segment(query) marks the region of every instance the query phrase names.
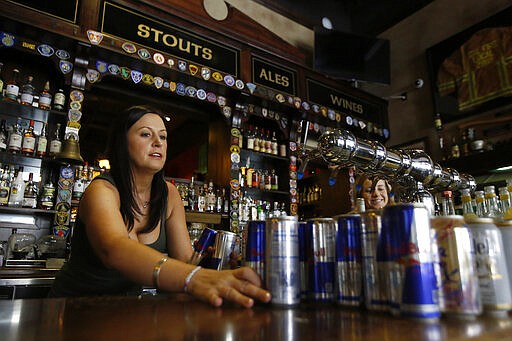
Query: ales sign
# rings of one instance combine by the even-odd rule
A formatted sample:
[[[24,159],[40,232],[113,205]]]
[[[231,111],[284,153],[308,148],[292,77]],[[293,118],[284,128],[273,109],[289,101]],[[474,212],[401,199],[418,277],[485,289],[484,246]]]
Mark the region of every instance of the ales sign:
[[[281,66],[264,61],[253,56],[252,61],[252,69],[253,81],[254,83],[268,87],[278,91],[286,93],[290,95],[296,95],[296,72]]]

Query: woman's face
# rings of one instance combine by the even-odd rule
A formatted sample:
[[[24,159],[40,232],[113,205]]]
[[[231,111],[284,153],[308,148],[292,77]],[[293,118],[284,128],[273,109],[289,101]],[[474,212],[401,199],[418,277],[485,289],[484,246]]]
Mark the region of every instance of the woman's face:
[[[388,192],[386,184],[384,180],[378,180],[374,188],[371,180],[367,179],[363,185],[363,195],[365,202],[366,207],[371,209],[375,209],[382,208],[387,205],[388,201]]]
[[[156,173],[162,169],[165,163],[167,147],[167,132],[163,121],[157,114],[149,113],[143,116],[129,128],[127,135],[128,149],[130,156],[132,167],[136,170],[149,170]]]

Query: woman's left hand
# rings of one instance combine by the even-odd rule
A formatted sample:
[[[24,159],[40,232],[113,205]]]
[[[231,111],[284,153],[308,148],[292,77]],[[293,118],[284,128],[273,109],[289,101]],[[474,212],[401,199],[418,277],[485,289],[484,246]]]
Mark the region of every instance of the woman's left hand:
[[[254,299],[266,303],[270,301],[271,297],[269,292],[261,288],[261,281],[259,276],[250,268],[246,267],[242,267],[234,270],[227,270],[219,271],[207,269],[202,269],[194,275],[187,287],[187,292],[200,299],[209,303],[214,306],[218,307],[222,305],[224,299],[241,305],[247,308],[254,306]]]

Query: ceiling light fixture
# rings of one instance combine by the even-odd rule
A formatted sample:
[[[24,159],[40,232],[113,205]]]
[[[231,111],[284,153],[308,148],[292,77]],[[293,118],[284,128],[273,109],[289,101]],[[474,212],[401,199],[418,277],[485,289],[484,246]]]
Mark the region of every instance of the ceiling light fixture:
[[[322,25],[325,29],[332,30],[333,28],[333,26],[331,20],[327,17],[323,17],[322,20]]]

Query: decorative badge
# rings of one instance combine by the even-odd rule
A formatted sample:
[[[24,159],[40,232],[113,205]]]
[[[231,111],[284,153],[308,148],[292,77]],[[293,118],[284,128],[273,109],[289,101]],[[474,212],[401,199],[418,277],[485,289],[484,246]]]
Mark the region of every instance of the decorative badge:
[[[169,84],[169,88],[171,92],[175,92],[177,87],[177,86],[176,82],[171,81]]]
[[[237,87],[240,90],[242,90],[245,86],[243,81],[239,79],[238,78],[235,82],[236,89]]]
[[[359,120],[357,118],[353,118],[353,120],[352,125],[357,127],[358,125]]]
[[[68,113],[68,118],[70,122],[79,122],[82,116],[82,115],[81,111],[74,109],[70,109]]]
[[[236,164],[238,164],[240,161],[240,154],[236,153],[232,153],[230,156],[232,162]]]
[[[246,83],[247,88],[248,88],[250,93],[253,94],[257,86],[255,85],[257,84],[251,83]]]
[[[202,67],[201,70],[201,75],[204,80],[206,80],[210,79],[211,75],[211,71],[210,69],[206,67]]]
[[[129,42],[126,42],[122,44],[122,49],[126,52],[132,54],[136,52],[137,50],[134,44],[133,44]]]
[[[122,78],[126,80],[127,79],[131,78],[130,77],[131,70],[129,68],[125,67],[121,67],[121,71],[120,74]]]
[[[60,201],[68,201],[71,197],[71,191],[68,189],[60,189],[62,190],[58,191],[58,196],[57,200]]]
[[[99,32],[92,30],[88,30],[87,32],[87,36],[89,40],[92,45],[99,45],[101,42],[103,38],[103,34]]]
[[[221,82],[223,79],[222,75],[218,72],[214,72],[212,75],[212,78],[216,81]]]
[[[42,56],[49,57],[53,55],[54,53],[54,49],[50,46],[46,44],[42,44],[42,45],[37,46],[37,50]]]
[[[67,74],[72,71],[73,67],[73,65],[71,62],[63,60],[62,59],[59,63],[59,67],[61,71],[63,74]]]
[[[336,122],[341,122],[341,117],[342,117],[340,113],[336,112],[336,114],[335,118]]]
[[[176,89],[176,93],[179,95],[184,96],[185,94],[185,85],[182,83],[177,83]]]
[[[175,63],[174,59],[170,58],[167,60],[167,63],[171,69],[172,68],[175,66]]]
[[[320,107],[318,105],[314,104],[313,103],[312,108],[314,113],[319,113],[320,111]]]
[[[61,237],[66,238],[69,233],[70,229],[71,228],[65,225],[58,225],[53,227],[53,235]]]
[[[358,123],[361,130],[362,128],[362,130],[366,127],[366,123],[364,121],[360,120]]]
[[[208,92],[207,95],[207,101],[213,103],[215,103],[217,99],[216,94],[212,92]]]
[[[231,179],[230,181],[230,185],[231,189],[236,190],[238,190],[240,188],[240,184],[238,180],[239,179]]]
[[[178,60],[178,69],[183,72],[185,72],[187,69],[187,64],[186,62],[182,60]]]
[[[335,111],[332,109],[328,109],[328,113],[327,111],[328,117],[329,119],[334,121],[335,119]]]
[[[284,95],[283,95],[279,93],[275,95],[276,100],[281,103],[284,103],[285,102],[285,98]]]
[[[226,98],[222,96],[218,96],[217,99],[218,105],[221,106],[225,106],[226,104]]]
[[[207,96],[206,91],[203,89],[198,89],[197,92],[197,98],[201,100],[205,100]]]
[[[132,70],[130,73],[130,75],[132,79],[135,84],[139,83],[142,79],[143,75],[142,72],[136,70]]]
[[[67,166],[66,167],[62,167],[60,171],[60,177],[64,178],[65,179],[69,179],[73,177],[74,176],[74,172],[72,168],[73,167]]]
[[[4,32],[1,32],[1,40],[3,45],[7,47],[12,47],[15,43],[16,38],[15,37],[14,35]]]
[[[226,75],[224,78],[224,80],[225,84],[231,87],[232,86],[235,84],[235,80],[233,76],[229,75]]]
[[[320,108],[320,113],[321,113],[323,117],[327,117],[327,108],[323,106]]]
[[[166,89],[168,89],[170,87],[170,83],[168,81],[164,81],[163,83],[163,87]]]
[[[152,75],[148,74],[144,74],[142,78],[142,82],[147,85],[153,85],[154,83],[154,77]]]
[[[95,83],[100,78],[100,74],[97,70],[91,69],[87,69],[86,77],[89,82],[91,83]]]
[[[353,119],[349,116],[346,117],[346,122],[349,126],[352,125],[353,120],[351,120]]]
[[[71,101],[70,104],[70,109],[75,110],[80,110],[81,108],[81,103],[77,101]]]
[[[60,49],[56,51],[55,54],[59,59],[66,60],[70,58],[70,54],[67,51]]]
[[[154,53],[153,58],[154,62],[157,64],[161,65],[165,63],[165,57],[160,53]]]
[[[310,104],[307,102],[303,101],[302,104],[302,108],[307,111],[311,110],[310,109]]]
[[[194,65],[195,64],[190,64],[189,66],[189,70],[190,74],[194,76],[198,71],[199,70],[198,66]]]
[[[164,82],[164,80],[160,77],[156,76],[158,77],[154,77],[154,84],[157,89],[159,89],[163,86]]]
[[[151,58],[151,56],[150,52],[146,49],[139,49],[137,53],[141,59],[146,60],[150,58]]]
[[[77,90],[72,90],[70,94],[70,97],[71,101],[82,102],[84,99],[84,95],[81,91]]]
[[[118,65],[114,64],[110,64],[108,67],[108,71],[113,75],[118,75],[120,73],[120,69]]]
[[[266,118],[268,115],[268,109],[263,107],[262,108],[261,110],[262,116]]]
[[[225,117],[229,119],[231,116],[231,107],[227,106],[224,106],[223,109],[223,113]]]
[[[106,62],[97,60],[99,61],[96,61],[96,69],[102,74],[106,73],[108,70],[108,64]]]
[[[195,97],[196,93],[197,93],[197,89],[195,87],[191,86],[187,86],[185,89],[185,94],[190,97]]]
[[[301,99],[298,97],[294,97],[293,99],[293,103],[296,109],[300,109],[301,105]]]
[[[385,128],[382,130],[383,134],[384,138],[386,138],[386,140],[389,136],[389,130],[386,128]]]

